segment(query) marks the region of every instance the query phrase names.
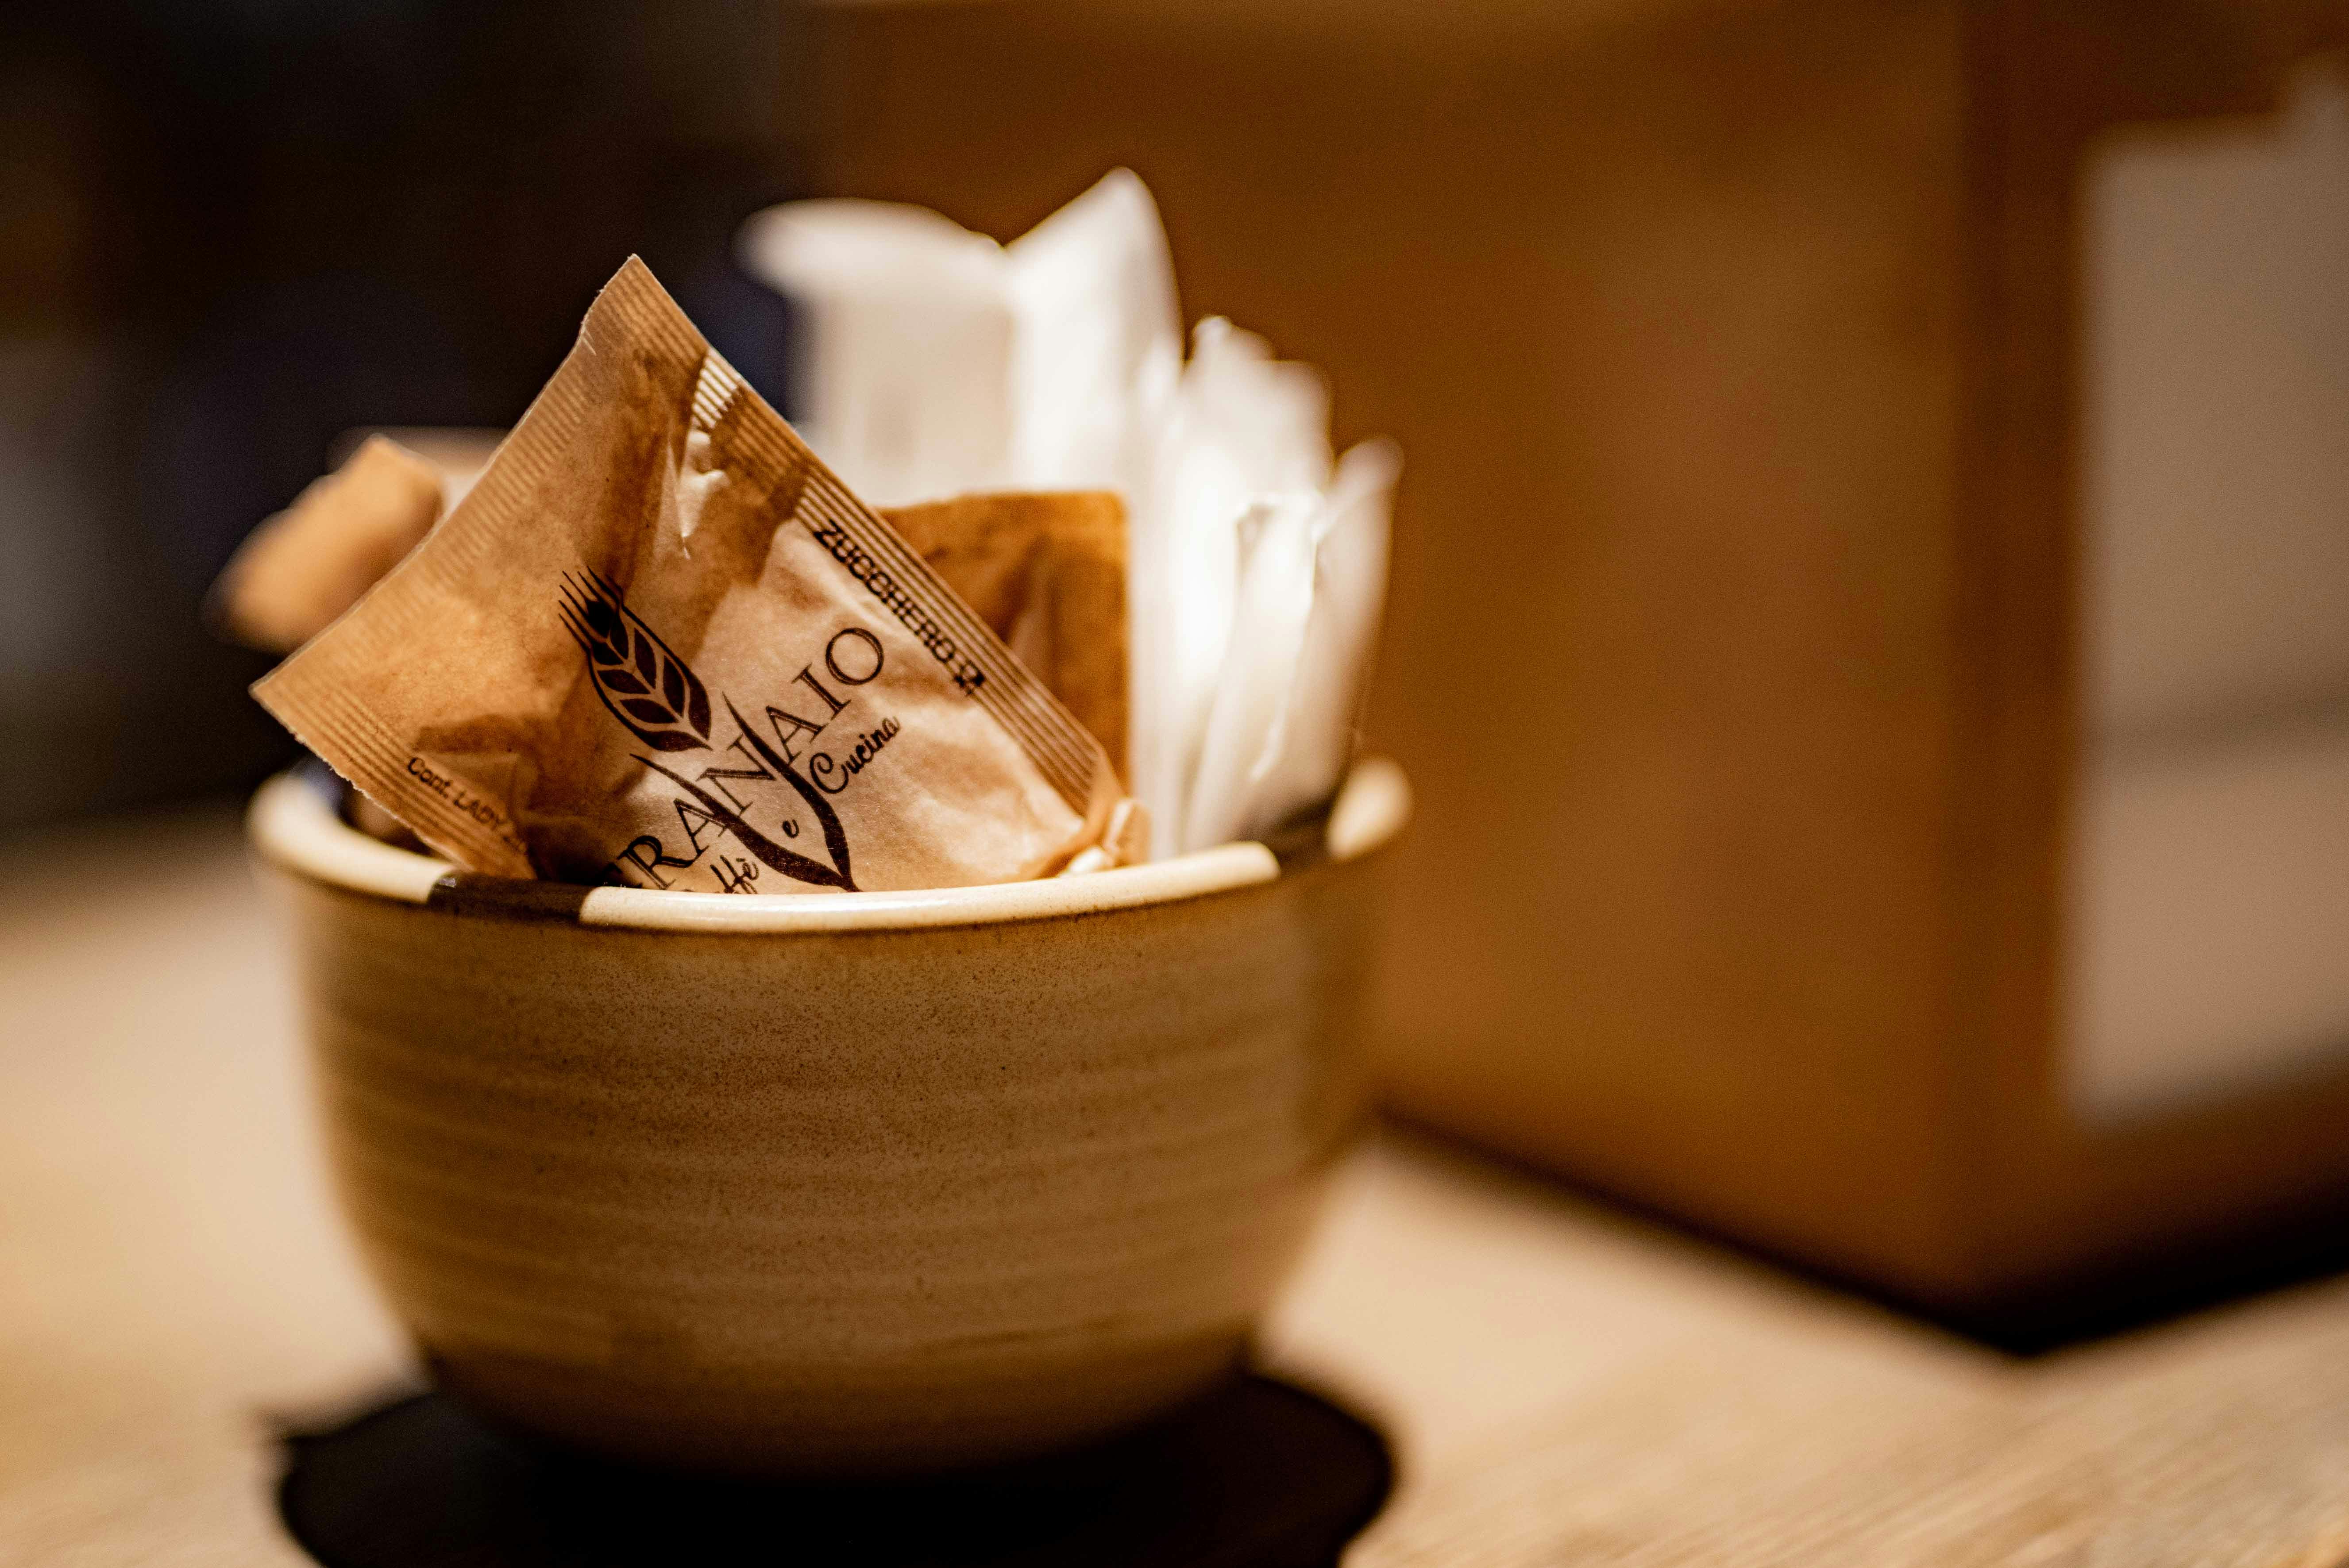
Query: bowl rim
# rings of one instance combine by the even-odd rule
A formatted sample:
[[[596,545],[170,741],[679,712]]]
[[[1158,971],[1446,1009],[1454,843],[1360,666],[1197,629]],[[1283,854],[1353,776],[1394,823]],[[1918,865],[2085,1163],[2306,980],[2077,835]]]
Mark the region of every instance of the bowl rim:
[[[898,930],[1049,919],[1229,893],[1301,873],[1301,863],[1287,867],[1264,842],[1238,841],[1164,861],[1039,881],[937,890],[807,894],[728,894],[564,884],[488,877],[461,872],[450,861],[383,843],[344,823],[318,779],[298,767],[267,780],[254,797],[246,817],[249,840],[262,860],[291,874],[348,893],[478,917],[574,922],[592,926],[717,934]],[[1364,757],[1353,765],[1305,861],[1322,863],[1359,861],[1392,844],[1412,816],[1412,791],[1400,766],[1382,757]]]

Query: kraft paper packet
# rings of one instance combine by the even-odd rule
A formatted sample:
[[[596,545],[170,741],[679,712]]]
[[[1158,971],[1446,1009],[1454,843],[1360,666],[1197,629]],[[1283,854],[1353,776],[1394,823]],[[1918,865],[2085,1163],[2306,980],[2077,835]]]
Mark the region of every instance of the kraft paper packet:
[[[1090,490],[967,495],[916,506],[881,509],[881,514],[1101,742],[1123,779],[1126,771],[1128,679],[1126,606],[1126,521],[1123,503],[1113,491]]]
[[[970,495],[907,508],[878,510],[930,567],[1101,741],[1123,778],[1126,748],[1126,525],[1123,501],[1110,491],[1052,491]],[[336,472],[310,484],[293,505],[264,521],[233,557],[212,592],[212,614],[223,632],[247,646],[285,655],[326,628],[425,537],[440,515],[449,476],[422,455],[380,435],[369,437]],[[408,836],[388,815],[360,798],[353,820],[378,836]]]
[[[312,749],[460,867],[488,874],[698,891],[785,892],[947,887],[1030,878],[1123,859],[1143,830],[1098,743],[890,529],[837,480],[705,342],[638,260],[631,259],[600,294],[566,359],[457,511],[347,614],[254,686],[255,696]]]
[[[414,548],[440,519],[444,482],[436,466],[383,436],[370,436],[340,469],[309,485],[289,508],[267,519],[241,546],[212,589],[210,611],[222,633],[246,645],[269,653],[287,653],[322,631]]]

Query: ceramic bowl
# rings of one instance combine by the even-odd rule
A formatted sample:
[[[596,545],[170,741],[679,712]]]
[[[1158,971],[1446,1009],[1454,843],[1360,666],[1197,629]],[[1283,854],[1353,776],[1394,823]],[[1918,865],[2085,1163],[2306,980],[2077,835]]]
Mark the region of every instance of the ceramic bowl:
[[[344,826],[325,791],[292,774],[266,785],[251,809],[252,841],[287,899],[331,1167],[366,1259],[444,1387],[495,1420],[570,1447],[663,1466],[774,1475],[891,1475],[1012,1461],[1101,1437],[1178,1405],[1230,1369],[1301,1244],[1325,1171],[1363,1119],[1355,1036],[1382,856],[1410,811],[1402,774],[1375,760],[1358,766],[1322,833],[1278,856],[1257,843],[1058,881],[926,892],[740,897],[492,881],[385,845]]]

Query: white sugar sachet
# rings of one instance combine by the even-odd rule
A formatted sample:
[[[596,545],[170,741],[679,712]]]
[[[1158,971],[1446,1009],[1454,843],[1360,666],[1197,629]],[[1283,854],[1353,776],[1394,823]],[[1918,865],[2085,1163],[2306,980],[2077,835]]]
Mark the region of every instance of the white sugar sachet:
[[[1180,331],[1171,266],[1155,209],[1139,179],[1117,170],[1008,249],[923,208],[859,201],[810,201],[771,208],[745,224],[739,249],[747,268],[801,304],[807,325],[800,366],[802,434],[852,486],[879,505],[910,504],[981,490],[1139,489],[1149,442],[1181,364]]]
[[[1309,367],[1276,361],[1263,340],[1218,318],[1201,323],[1158,446],[1147,491],[1134,510],[1133,601],[1159,600],[1163,614],[1136,621],[1133,665],[1148,675],[1136,686],[1133,735],[1134,788],[1152,806],[1155,853],[1179,852],[1194,843],[1192,794],[1205,754],[1209,712],[1228,670],[1241,587],[1240,525],[1261,503],[1317,496],[1330,477],[1326,387]],[[1218,811],[1237,803],[1218,799]]]
[[[1401,470],[1400,452],[1390,441],[1358,444],[1345,455],[1314,517],[1311,604],[1285,708],[1268,734],[1247,781],[1245,804],[1231,813],[1230,837],[1259,835],[1332,797],[1353,757],[1384,601],[1389,562],[1392,489]],[[1233,655],[1246,657],[1237,637]]]
[[[1017,324],[1010,388],[1013,417],[1012,465],[1019,487],[1032,489],[1119,489],[1131,498],[1144,483],[1151,446],[1182,366],[1180,322],[1171,263],[1156,208],[1139,178],[1118,169],[1003,251],[1006,276]]]
[[[1014,488],[1020,482],[1012,467],[1014,408],[1009,397],[1016,325],[1000,247],[923,208],[858,201],[820,201],[786,204],[758,214],[746,224],[739,248],[749,269],[801,304],[803,324],[797,377],[804,400],[797,420],[802,436],[856,493],[874,505],[902,505],[970,490]]]
[[[1250,501],[1236,527],[1238,563],[1237,590],[1220,669],[1211,687],[1177,850],[1211,846],[1247,835],[1252,791],[1278,756],[1313,607],[1314,523],[1321,503],[1311,491],[1291,491]]]

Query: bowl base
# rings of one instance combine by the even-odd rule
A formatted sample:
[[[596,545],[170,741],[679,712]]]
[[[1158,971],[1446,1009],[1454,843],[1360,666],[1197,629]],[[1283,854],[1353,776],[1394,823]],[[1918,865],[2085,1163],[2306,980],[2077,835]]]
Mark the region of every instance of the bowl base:
[[[957,1362],[941,1358],[850,1368],[798,1367],[791,1376],[678,1367],[649,1356],[638,1366],[585,1367],[496,1353],[424,1354],[435,1387],[498,1428],[595,1460],[746,1480],[809,1483],[885,1481],[1005,1465],[1096,1444],[1184,1406],[1233,1376],[1247,1353],[1245,1331],[1233,1330],[1108,1349],[1091,1345],[1027,1344],[1022,1354]]]
[[[1094,1448],[1010,1467],[917,1483],[790,1486],[698,1480],[565,1458],[502,1435],[438,1393],[399,1398],[332,1429],[292,1437],[278,1501],[292,1537],[326,1568],[408,1568],[457,1563],[554,1568],[785,1558],[888,1564],[1117,1564],[1166,1568],[1212,1562],[1236,1568],[1317,1568],[1332,1563],[1384,1504],[1393,1472],[1385,1439],[1370,1426],[1312,1393],[1260,1376],[1238,1376],[1156,1425]]]

